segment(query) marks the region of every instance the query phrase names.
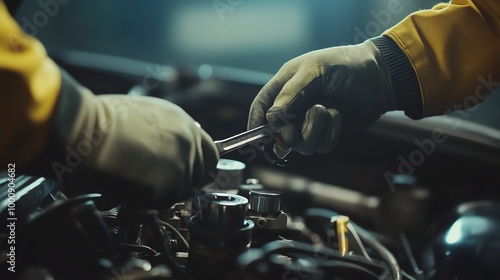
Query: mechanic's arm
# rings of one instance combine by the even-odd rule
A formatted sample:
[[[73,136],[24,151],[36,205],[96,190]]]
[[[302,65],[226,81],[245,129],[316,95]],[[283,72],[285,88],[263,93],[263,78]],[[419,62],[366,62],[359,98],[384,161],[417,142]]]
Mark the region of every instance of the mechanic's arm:
[[[344,132],[361,131],[387,111],[402,110],[413,119],[448,113],[455,110],[472,106],[485,99],[500,82],[500,2],[495,0],[453,0],[448,4],[439,4],[431,10],[424,10],[412,14],[379,37],[370,39],[358,45],[335,47],[311,52],[290,60],[278,72],[259,92],[250,109],[248,127],[253,128],[268,121],[282,127],[281,134],[284,143],[301,153],[306,154],[331,152],[335,148],[341,127]],[[294,116],[305,115],[303,123],[294,124]],[[306,110],[299,104],[306,104]]]
[[[21,29],[8,13],[4,3],[0,0],[0,85],[1,91],[0,112],[0,130],[0,162],[4,170],[8,161],[20,165],[24,165],[33,160],[41,150],[49,134],[50,121],[56,102],[61,83],[60,71],[53,61],[48,58],[43,47],[36,39],[26,36]]]
[[[413,89],[414,94],[418,93],[418,98],[422,99],[423,106],[420,115],[416,110],[411,116],[417,118],[444,114],[464,106],[472,106],[483,100],[491,92],[493,87],[500,85],[500,1],[494,0],[453,0],[448,4],[439,4],[431,10],[426,10],[414,13],[383,34],[391,38],[404,53],[404,59],[409,60],[418,80],[419,90]],[[388,63],[392,81],[408,79],[409,73],[398,72],[397,64],[392,62],[402,60],[401,53],[389,45],[380,42],[375,44],[381,51],[383,56]],[[417,102],[407,104],[401,99],[400,107],[409,111],[413,111],[411,107],[417,107]],[[397,95],[408,93],[406,97],[409,101],[416,97],[401,88],[395,91]]]
[[[193,187],[200,187],[209,180],[208,173],[216,167],[218,156],[213,141],[194,121],[190,116],[177,106],[161,99],[146,97],[133,97],[122,95],[104,95],[96,96],[80,85],[48,58],[44,48],[37,40],[24,34],[6,10],[4,4],[0,0],[0,88],[2,100],[0,104],[1,121],[0,126],[0,169],[6,169],[8,163],[16,163],[16,171],[21,169],[28,173],[56,179],[68,186],[75,193],[96,192],[103,193],[110,205],[123,201],[146,207],[161,207],[191,196]]]

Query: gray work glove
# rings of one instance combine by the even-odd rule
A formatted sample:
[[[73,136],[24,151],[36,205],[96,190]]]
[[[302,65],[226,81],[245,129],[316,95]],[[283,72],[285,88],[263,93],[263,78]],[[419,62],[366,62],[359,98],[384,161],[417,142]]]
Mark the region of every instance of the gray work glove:
[[[68,191],[72,194],[95,192],[103,194],[106,206],[112,206],[122,202],[148,208],[162,208],[167,207],[180,200],[186,199],[194,195],[193,188],[200,188],[210,181],[209,173],[215,170],[218,160],[217,150],[210,136],[184,111],[176,105],[161,99],[150,97],[135,97],[123,95],[94,95],[88,90],[72,82],[67,83],[68,77],[64,74],[63,87],[73,94],[62,92],[54,122],[56,138],[61,139],[62,153],[43,166],[50,165],[50,170],[46,170],[43,175],[57,180],[67,187]],[[68,111],[78,98],[76,113]]]
[[[396,109],[396,102],[389,75],[385,62],[375,45],[369,41],[356,45],[328,48],[304,54],[285,63],[278,72],[261,90],[255,98],[250,109],[248,127],[250,129],[266,123],[266,119],[277,128],[282,127],[280,131],[283,142],[294,150],[303,154],[328,153],[334,150],[337,144],[341,128],[345,132],[356,132],[367,128],[384,113]]]

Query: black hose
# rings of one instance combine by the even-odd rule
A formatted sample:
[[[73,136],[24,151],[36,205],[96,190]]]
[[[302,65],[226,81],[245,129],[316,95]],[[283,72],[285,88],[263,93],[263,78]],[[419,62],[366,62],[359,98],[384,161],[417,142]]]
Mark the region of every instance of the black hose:
[[[187,273],[174,259],[171,253],[170,248],[166,245],[163,234],[160,229],[161,224],[156,211],[148,211],[145,216],[146,220],[150,227],[152,231],[155,238],[159,244],[160,248],[159,249],[161,256],[166,262],[173,270],[174,274],[182,279],[190,280],[191,278]]]
[[[124,244],[118,244],[118,248],[129,251],[142,253],[151,256],[156,256],[159,254],[155,250],[148,246],[144,245]]]
[[[400,267],[396,259],[392,253],[382,244],[378,240],[373,237],[365,230],[361,227],[351,222],[354,227],[363,241],[369,246],[375,250],[379,254],[381,258],[385,260],[390,267],[392,276],[394,280],[402,280],[402,276]]]
[[[381,243],[368,232],[361,227],[352,222],[353,221],[349,222],[354,226],[360,237],[365,243],[374,249],[389,266],[391,271],[392,278],[395,280],[402,280],[401,269],[396,259],[392,253]],[[307,209],[304,215],[306,218],[321,218],[325,219],[330,223],[331,218],[340,215],[333,211],[327,209],[319,208],[311,208]]]
[[[377,275],[373,272],[379,270],[386,276],[390,275],[390,272],[381,263],[380,265],[376,263],[367,261],[362,256],[341,256],[339,252],[333,249],[326,247],[322,247],[320,253],[318,250],[318,248],[306,243],[291,241],[284,242],[282,241],[274,241],[267,244],[262,247],[262,254],[257,260],[269,259],[271,255],[280,254],[285,255],[304,254],[312,256],[317,256],[318,252],[327,257],[323,260],[317,260],[319,268],[340,269],[351,269],[356,272],[365,276],[361,279],[368,279],[368,276],[379,279]]]

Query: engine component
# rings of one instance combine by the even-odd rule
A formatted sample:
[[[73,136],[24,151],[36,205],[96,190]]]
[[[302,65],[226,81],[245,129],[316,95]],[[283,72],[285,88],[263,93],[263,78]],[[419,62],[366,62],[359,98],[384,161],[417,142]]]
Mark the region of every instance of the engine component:
[[[369,261],[363,257],[354,255],[342,257],[338,251],[326,247],[320,248],[304,243],[292,241],[275,241],[267,244],[261,248],[257,249],[252,249],[239,256],[237,261],[238,265],[238,275],[233,279],[242,279],[246,280],[261,279],[303,279],[326,280],[334,279],[339,280],[359,279],[374,280],[387,280],[392,279],[388,269],[380,261]]]
[[[392,279],[401,280],[402,276],[401,269],[394,255],[384,246],[364,229],[351,222],[346,224],[347,226],[353,233],[356,232],[356,236],[377,252],[378,255],[386,262],[390,269]],[[317,232],[328,232],[327,228],[331,226],[333,221],[335,221],[339,217],[338,213],[326,209],[316,208],[310,208],[303,214],[306,219],[306,225],[310,228]],[[366,259],[370,260],[370,257],[366,253],[363,246],[359,246]],[[322,237],[328,242],[329,236],[323,235]]]
[[[23,175],[19,175],[15,181],[15,206],[17,215],[21,216],[30,215],[37,211],[37,207],[46,206],[55,200],[50,198],[56,197],[61,186],[58,182],[51,181],[44,178],[40,178]],[[10,181],[6,179],[10,177],[2,178],[0,172],[0,220],[4,221],[8,218],[7,213],[8,204],[13,202],[13,193],[9,192],[9,186]],[[5,228],[0,228],[0,236],[3,232]],[[30,221],[30,219],[22,221],[18,221],[21,223]]]
[[[489,280],[498,279],[500,272],[500,260],[497,255],[500,250],[500,204],[480,201],[460,205],[455,213],[451,215],[446,227],[438,232],[437,237],[432,241],[424,252],[423,259],[427,261],[424,268],[428,272],[427,279],[435,280],[442,279],[460,279],[469,280],[476,279]]]
[[[250,178],[246,180],[245,184],[240,185],[239,189],[237,194],[242,196],[248,199],[250,198],[250,191],[259,190],[265,189],[258,179],[252,178]]]
[[[199,211],[199,224],[208,228],[229,229],[239,229],[245,227],[245,219],[247,211],[248,200],[245,198],[240,196],[223,193],[209,193],[204,196],[199,198],[200,200],[204,198],[207,199],[207,204],[201,207]]]
[[[336,227],[338,240],[338,244],[339,250],[342,256],[344,256],[349,252],[349,248],[347,236],[347,226],[349,222],[349,217],[340,215],[336,217]]]
[[[243,172],[246,167],[244,163],[234,160],[226,159],[220,159],[217,165],[217,173],[213,183],[206,188],[211,191],[223,190],[232,189],[238,189],[243,182]]]
[[[241,196],[223,193],[209,193],[197,197],[194,206],[198,208],[198,212],[191,219],[188,226],[190,236],[188,264],[188,271],[194,279],[233,279],[231,268],[234,267],[234,262],[237,256],[249,249],[254,225],[252,221],[246,219],[248,200]]]
[[[283,232],[286,228],[288,216],[281,210],[281,199],[282,193],[277,191],[267,190],[261,190],[253,190],[249,192],[250,202],[250,207],[248,213],[249,214],[248,218],[255,223],[255,228],[252,246],[255,247],[261,246],[269,241],[280,240],[279,234]]]
[[[159,212],[159,217],[161,220],[162,226],[162,230],[166,231],[167,228],[176,235],[176,239],[169,239],[167,242],[172,250],[177,249],[179,243],[184,244],[183,249],[188,249],[187,242],[186,240],[189,239],[189,236],[187,228],[187,223],[191,214],[186,208],[186,203],[183,202],[174,204],[171,208]]]
[[[20,230],[19,243],[19,266],[30,264],[42,265],[48,268],[56,279],[69,279],[79,275],[80,279],[86,279],[90,277],[89,270],[99,270],[101,266],[99,260],[109,257],[113,244],[109,235],[107,226],[99,215],[93,200],[101,196],[96,194],[91,194],[77,197],[52,206]],[[77,262],[70,260],[80,260]]]
[[[266,189],[256,179],[248,180],[246,184],[241,184],[242,171],[245,165],[236,161],[222,160],[220,171],[229,171],[217,178],[227,181],[231,189],[222,189],[218,192],[201,192],[191,201],[178,203],[166,210],[158,211],[141,209],[125,204],[117,208],[99,211],[91,200],[98,197],[94,195],[67,200],[58,200],[47,208],[38,210],[39,215],[31,214],[34,219],[19,229],[19,260],[20,280],[44,277],[57,279],[101,279],[105,280],[148,279],[210,280],[215,279],[308,279],[313,280],[390,279],[401,279],[397,262],[388,250],[367,232],[348,221],[348,217],[326,210],[307,211],[290,219],[282,209],[282,192]],[[0,246],[0,265],[5,264],[6,249]],[[243,195],[235,195],[236,190]]]
[[[257,213],[264,215],[275,215],[281,211],[281,197],[282,193],[281,192],[265,190],[254,190],[249,193],[250,197],[250,210]]]

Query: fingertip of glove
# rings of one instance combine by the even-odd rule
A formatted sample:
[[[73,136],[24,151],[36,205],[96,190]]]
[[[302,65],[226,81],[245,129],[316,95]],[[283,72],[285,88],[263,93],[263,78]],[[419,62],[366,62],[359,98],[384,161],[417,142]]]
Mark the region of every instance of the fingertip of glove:
[[[273,107],[271,107],[266,114],[266,118],[269,123],[283,124],[285,123],[283,120],[283,116],[285,113],[285,111],[283,107],[279,107],[275,106]]]
[[[328,113],[327,108],[320,104],[315,104],[317,105],[312,106],[310,110],[307,111],[306,116],[307,118],[307,114],[308,114],[313,117],[317,115],[328,115]]]
[[[326,108],[322,105],[318,104],[319,105],[315,105],[309,109],[306,113],[304,122],[303,126],[303,130],[306,128],[312,129],[312,126],[318,126],[318,124],[321,126],[325,123],[330,116],[330,115]]]

